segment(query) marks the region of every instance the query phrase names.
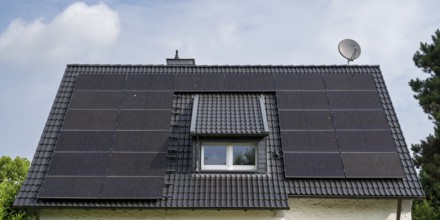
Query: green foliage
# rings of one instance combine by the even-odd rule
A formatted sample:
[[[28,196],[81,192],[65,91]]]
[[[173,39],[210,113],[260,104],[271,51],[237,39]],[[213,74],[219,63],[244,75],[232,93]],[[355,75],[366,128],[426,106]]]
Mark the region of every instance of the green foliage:
[[[440,137],[438,133],[436,127],[436,131],[434,135],[429,135],[426,140],[422,140],[420,144],[416,144],[412,145],[412,150],[414,154],[415,160],[415,165],[420,168],[421,167],[424,173],[426,181],[439,182],[440,178]]]
[[[439,61],[440,53],[440,31],[436,30],[434,35],[432,37],[433,44],[424,43],[420,42],[420,50],[416,52],[413,58],[414,62],[417,67],[422,68],[423,71],[427,73],[432,73],[437,76],[439,76],[440,74],[440,59]]]
[[[412,209],[413,215],[413,219],[440,219],[440,182],[435,182],[428,178],[424,170],[420,171],[420,178],[426,195],[426,199],[422,201],[414,201]]]
[[[430,119],[432,119],[437,126],[440,121],[440,32],[438,29],[432,37],[433,43],[431,44],[424,43],[420,43],[420,50],[416,52],[413,58],[415,65],[420,68],[426,73],[428,74],[428,78],[424,79],[424,80],[417,78],[409,83],[412,89],[416,93],[414,96],[419,102],[420,105],[427,114],[429,114]]]
[[[14,220],[27,219],[29,216],[22,210],[13,209],[12,205],[15,199],[15,195],[19,192],[21,185],[25,178],[30,164],[30,162],[25,158],[16,157],[13,161],[9,156],[4,156],[0,158],[0,218],[7,220]]]
[[[412,150],[414,153],[414,160],[417,167],[421,169],[420,173],[420,177],[426,196],[426,200],[422,201],[415,201],[413,207],[413,215],[414,219],[440,219],[440,32],[438,29],[432,37],[432,44],[424,43],[420,43],[420,49],[414,55],[413,60],[416,66],[422,69],[424,73],[428,74],[425,79],[421,79],[417,78],[409,82],[410,87],[415,93],[414,98],[417,99],[420,105],[424,111],[433,122],[435,126],[434,130],[434,134],[430,134],[426,139],[421,141],[421,143],[412,145]]]
[[[434,211],[431,207],[431,205],[427,200],[423,200],[413,204],[413,214],[412,216],[414,220],[434,220],[439,219],[440,215]]]

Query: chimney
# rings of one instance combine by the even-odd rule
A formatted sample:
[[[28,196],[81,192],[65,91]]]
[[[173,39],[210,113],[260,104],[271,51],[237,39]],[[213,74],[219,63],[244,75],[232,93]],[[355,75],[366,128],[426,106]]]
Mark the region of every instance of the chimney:
[[[195,65],[195,59],[182,59],[179,57],[178,50],[176,50],[176,53],[174,58],[168,58],[166,59],[167,65]]]

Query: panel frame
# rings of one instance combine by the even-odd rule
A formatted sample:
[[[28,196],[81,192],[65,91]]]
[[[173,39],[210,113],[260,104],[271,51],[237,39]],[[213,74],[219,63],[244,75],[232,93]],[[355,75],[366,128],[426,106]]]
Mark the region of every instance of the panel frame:
[[[323,77],[326,87],[326,91],[335,90],[366,90],[377,91],[377,87],[372,74],[354,73],[349,74],[347,73],[339,73],[337,74],[324,74]]]
[[[116,127],[116,131],[131,130],[170,130],[171,114],[171,110],[121,110],[119,116],[119,121]],[[144,123],[146,122],[153,122],[151,123]]]
[[[281,130],[280,134],[281,136],[282,148],[284,152],[340,152],[338,143],[338,139],[335,130],[319,131],[301,131]],[[317,137],[313,138],[309,136],[305,138],[301,138],[301,135],[306,135],[309,133],[313,133],[312,136],[314,135]],[[324,136],[325,141],[321,142],[323,144],[318,146],[318,140]],[[296,141],[301,141],[302,143],[301,145]],[[291,143],[295,141],[297,143]]]
[[[326,91],[277,91],[276,94],[278,106],[279,109],[300,110],[329,110],[330,106]]]
[[[167,152],[160,153],[152,152],[142,152],[130,153],[112,152],[108,167],[107,177],[130,176],[145,176],[164,176],[166,169],[168,165],[167,156]]]
[[[287,90],[300,91],[306,90],[311,91],[326,91],[326,88],[322,74],[314,73],[305,74],[293,73],[287,73],[283,74],[274,74],[275,87],[277,91]]]
[[[284,152],[284,158],[283,156],[285,170],[284,170],[286,178],[345,178],[344,166],[339,152],[331,153],[298,153],[296,152],[292,153],[288,153]],[[300,169],[300,165],[303,168],[310,169],[305,171],[305,173],[310,172],[310,175],[300,173],[304,171],[296,170],[295,169]],[[321,162],[325,159],[334,161],[330,165],[329,163],[319,164]],[[286,169],[286,167],[290,167],[291,165],[293,169]],[[298,171],[298,174],[294,174],[294,171]],[[316,167],[315,171],[310,170]],[[322,175],[318,174],[322,171]],[[335,172],[331,175],[330,172]],[[309,157],[308,160],[304,158]],[[324,175],[328,173],[330,175]]]
[[[402,163],[399,156],[397,152],[393,153],[385,153],[342,153],[342,158],[344,165],[347,178],[355,178],[359,179],[366,178],[380,178],[378,179],[387,178],[404,178],[405,174]],[[362,170],[364,174],[355,174],[355,172],[360,172],[358,166],[366,167]],[[396,170],[392,171],[387,169],[386,165],[393,165]],[[383,166],[380,170],[378,167],[374,170],[371,166]],[[386,172],[381,172],[381,169],[384,171]],[[370,174],[365,174],[366,173],[370,172]],[[381,173],[383,174],[376,174]]]
[[[44,182],[40,188],[37,197],[40,199],[95,199],[99,199],[101,192],[105,179],[105,177],[63,177],[50,177],[46,176]],[[63,196],[55,196],[63,193],[68,193]],[[91,196],[89,193],[93,192],[97,192]],[[64,180],[64,182],[59,182]]]
[[[279,119],[279,123],[281,130],[334,130],[334,124],[332,115],[330,110],[314,111],[306,111],[300,110],[296,111],[288,110],[279,110],[278,113]],[[312,124],[310,120],[304,121],[304,118],[309,118],[313,119]],[[301,122],[305,122],[298,126],[297,122]]]
[[[74,90],[71,99],[69,103],[69,109],[72,110],[96,109],[111,109],[115,110],[120,108],[120,104],[122,99],[123,91],[103,91],[97,90],[99,91],[91,90]]]
[[[121,90],[125,87],[125,83],[127,74],[96,74],[90,73],[92,74],[79,74],[77,77],[74,90],[116,90],[120,91]]]
[[[51,164],[51,168],[47,173],[48,176],[84,176],[82,177],[91,176],[100,176],[104,177],[106,176],[108,164],[110,156],[109,152],[105,152],[93,153],[89,152],[85,153],[77,153],[79,152],[71,153],[67,153],[55,152],[52,159]],[[70,169],[70,172],[66,172]]]
[[[125,91],[158,91],[162,90],[169,91],[174,91],[175,87],[175,80],[176,76],[173,74],[167,74],[152,73],[148,74],[127,74],[127,81],[125,87]]]
[[[118,114],[119,116],[119,110],[68,110],[64,118],[62,130],[114,130],[117,124]]]
[[[120,110],[153,109],[170,109],[170,111],[172,107],[172,103],[174,92],[170,91],[125,91],[122,99],[121,106]]]
[[[379,152],[386,153],[397,153],[397,149],[395,141],[390,130],[386,129],[387,130],[363,130],[359,131],[347,130],[342,130],[337,131],[339,144],[342,153],[347,152],[356,152],[360,153],[362,152],[366,153],[368,152],[375,153]],[[360,141],[353,143],[348,143],[352,141],[353,137]],[[371,146],[375,144],[377,146]],[[365,148],[371,148],[369,150]],[[352,145],[353,147],[348,146]]]
[[[117,130],[115,133],[115,137],[112,148],[112,152],[167,152],[170,142],[170,131],[135,131]],[[146,139],[138,138],[144,134],[143,138],[144,137],[151,136],[153,140],[146,141]],[[119,138],[125,139],[123,138],[128,138],[130,142],[123,142],[127,144],[122,145],[123,141]],[[137,146],[131,148],[129,147],[124,147],[131,144],[137,144]],[[153,145],[155,146],[147,148],[149,144]],[[154,147],[160,144],[160,147]],[[161,144],[162,140],[164,142]]]
[[[348,90],[344,91],[327,91],[329,101],[331,108],[335,110],[338,109],[357,109],[361,110],[372,109],[383,110],[383,106],[379,95],[377,91],[355,91]],[[351,107],[347,107],[348,104]]]
[[[332,110],[332,114],[336,130],[363,130],[368,129],[373,130],[390,129],[389,122],[384,111],[382,110],[352,110],[348,111],[342,110]],[[356,120],[350,120],[350,118],[354,119]],[[356,125],[357,127],[351,126]],[[350,123],[347,122],[350,121]]]
[[[61,131],[58,138],[55,148],[55,152],[75,152],[98,151],[110,151],[113,144],[114,131]],[[75,148],[72,146],[77,146]]]

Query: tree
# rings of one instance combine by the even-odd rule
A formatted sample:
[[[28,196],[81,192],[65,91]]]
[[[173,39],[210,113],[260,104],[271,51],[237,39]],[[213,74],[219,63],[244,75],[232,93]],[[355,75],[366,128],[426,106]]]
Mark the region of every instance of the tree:
[[[420,49],[414,55],[413,60],[416,66],[422,69],[428,76],[424,79],[417,78],[409,82],[410,87],[415,93],[414,98],[417,99],[424,112],[428,114],[428,118],[434,122],[434,133],[429,135],[426,139],[421,141],[421,143],[412,145],[412,150],[414,153],[414,160],[415,164],[420,170],[420,177],[426,196],[426,201],[416,201],[413,206],[414,219],[436,219],[440,218],[440,31],[437,29],[432,37],[432,44],[424,43],[420,43]]]
[[[25,158],[16,157],[14,160],[7,156],[0,157],[0,215],[1,219],[14,219],[18,220],[21,219],[25,219],[29,217],[23,210],[18,210],[13,208],[12,205],[15,199],[15,195],[19,192],[21,186],[25,178],[30,164],[29,160]]]

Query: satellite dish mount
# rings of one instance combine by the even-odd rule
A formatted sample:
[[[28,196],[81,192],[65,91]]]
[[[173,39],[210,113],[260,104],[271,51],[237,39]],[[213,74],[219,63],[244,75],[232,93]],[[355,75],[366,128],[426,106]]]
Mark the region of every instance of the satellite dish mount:
[[[342,56],[347,59],[347,65],[349,65],[350,61],[353,61],[359,57],[361,53],[361,49],[359,44],[355,41],[351,39],[344,39],[339,43],[338,48],[339,51]]]

